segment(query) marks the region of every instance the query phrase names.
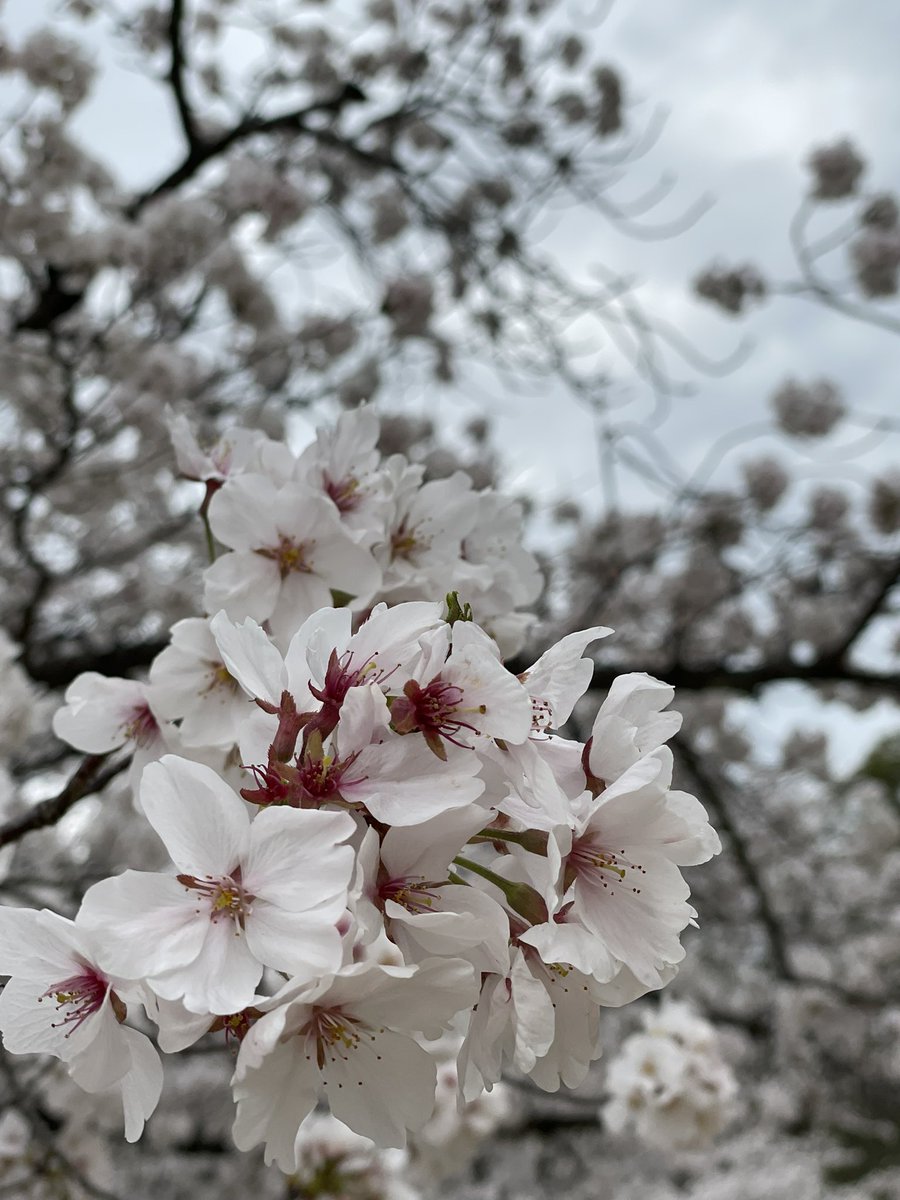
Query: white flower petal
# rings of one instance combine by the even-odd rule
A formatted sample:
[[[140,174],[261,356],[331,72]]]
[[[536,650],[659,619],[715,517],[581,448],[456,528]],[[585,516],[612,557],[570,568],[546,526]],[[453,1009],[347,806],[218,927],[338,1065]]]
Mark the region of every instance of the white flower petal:
[[[118,876],[100,881],[89,888],[84,897],[78,919],[96,938],[99,962],[103,969],[125,979],[145,978],[191,962],[199,953],[205,937],[208,918],[205,912],[198,913],[198,898],[186,890],[173,876],[129,870]]]
[[[122,1026],[122,1032],[127,1041],[131,1059],[131,1067],[120,1083],[123,1104],[126,1140],[131,1144],[140,1138],[145,1121],[151,1116],[159,1100],[163,1084],[163,1068],[158,1054],[149,1039],[137,1031]]]
[[[316,1104],[317,1070],[305,1058],[300,1040],[293,1037],[265,1057],[257,1068],[240,1072],[240,1060],[233,1084],[233,1094],[238,1108],[232,1134],[238,1150],[249,1150],[265,1142],[265,1163],[275,1162],[287,1175],[297,1170],[296,1141],[300,1125]],[[256,1028],[276,1016],[273,1012],[262,1019]]]
[[[210,620],[210,627],[225,665],[232,676],[250,696],[278,705],[284,688],[284,664],[280,653],[257,622],[248,617],[239,625],[230,621],[224,611],[220,611]]]
[[[181,872],[193,875],[229,875],[237,865],[246,846],[250,823],[245,804],[213,769],[206,765],[167,754],[158,762],[147,766],[142,777],[140,796],[144,812],[165,845],[172,860]]]
[[[436,1067],[431,1055],[410,1038],[385,1030],[362,1036],[358,1045],[344,1053],[337,1052],[327,1058],[322,1074],[323,1082],[332,1113],[357,1133],[370,1138],[380,1147],[403,1147],[406,1143],[406,1130],[420,1130],[432,1113],[435,1101]]]
[[[296,981],[307,981],[338,970],[342,962],[343,950],[342,940],[336,926],[336,915],[330,905],[319,912],[314,909],[301,912],[291,912],[257,899],[247,920],[245,934],[248,946],[256,958],[265,965],[287,973]]]
[[[167,972],[152,975],[150,981],[152,987],[163,999],[180,1000],[190,1012],[225,1015],[239,1011],[252,1004],[262,975],[262,966],[251,950],[245,935],[232,920],[226,918],[213,921],[206,918],[205,938],[198,954],[189,962]]]
[[[350,846],[341,845],[356,833],[356,825],[348,813],[297,809],[276,806],[261,811],[250,825],[248,849],[243,861],[243,883],[248,891],[288,910],[300,911],[336,901],[336,916],[343,910],[354,865],[354,853]]]

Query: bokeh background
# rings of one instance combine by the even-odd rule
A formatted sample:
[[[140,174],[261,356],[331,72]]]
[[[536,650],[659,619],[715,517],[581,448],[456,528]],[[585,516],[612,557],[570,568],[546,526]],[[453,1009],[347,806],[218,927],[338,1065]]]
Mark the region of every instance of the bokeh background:
[[[165,417],[169,405],[210,438],[238,422],[305,445],[317,423],[368,400],[382,418],[384,451],[403,451],[438,478],[458,468],[523,500],[528,545],[540,556],[548,584],[522,666],[557,636],[592,623],[612,624],[576,734],[617,672],[643,669],[675,684],[686,727],[674,746],[682,785],[702,796],[723,839],[724,854],[693,881],[701,921],[672,992],[713,1024],[739,1089],[724,1129],[703,1149],[664,1148],[602,1127],[603,1061],[578,1097],[538,1097],[510,1081],[510,1116],[441,1187],[448,1196],[733,1200],[887,1200],[900,1193],[900,627],[900,410],[895,379],[900,313],[898,10],[885,3],[632,3],[195,0],[7,0],[0,14],[0,412],[4,657],[2,802],[13,825],[59,793],[78,761],[49,734],[50,714],[79,671],[142,676],[174,621],[198,611],[204,555],[196,486],[177,479]],[[213,1196],[249,1187],[274,1197],[310,1195],[229,1148],[225,1064],[201,1052],[178,1075],[144,1142],[124,1154],[103,1112],[87,1116],[55,1075],[3,1062],[4,1105],[28,1117],[31,1141],[8,1135],[9,1195]],[[85,885],[139,854],[144,835],[115,784],[7,849],[1,900],[74,910]],[[641,1005],[608,1016],[609,1058],[640,1022]]]

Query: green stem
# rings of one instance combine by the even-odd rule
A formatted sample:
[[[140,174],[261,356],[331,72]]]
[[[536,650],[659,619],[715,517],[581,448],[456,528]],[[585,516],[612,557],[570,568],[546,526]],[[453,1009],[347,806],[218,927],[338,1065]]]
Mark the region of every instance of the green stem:
[[[208,516],[205,512],[202,515],[206,538],[207,550],[210,563],[216,562],[216,554],[215,543]]]
[[[524,918],[531,924],[541,924],[547,922],[549,918],[547,906],[539,892],[529,884],[516,882],[505,879],[479,863],[458,855],[453,861],[457,865],[480,876],[501,890],[510,908]]]
[[[216,555],[215,541],[211,528],[208,515],[211,500],[216,491],[222,486],[221,482],[214,480],[207,480],[205,495],[199,510],[199,514],[203,522],[205,531],[208,556],[211,564],[216,561]]]
[[[458,856],[452,861],[457,865],[479,875],[499,888],[505,893],[507,888],[510,886],[510,882],[480,864],[462,856]]]
[[[547,832],[536,830],[529,830],[518,832],[487,827],[469,839],[469,844],[476,844],[484,842],[503,841],[515,843],[530,852],[546,857],[547,852],[548,836]]]

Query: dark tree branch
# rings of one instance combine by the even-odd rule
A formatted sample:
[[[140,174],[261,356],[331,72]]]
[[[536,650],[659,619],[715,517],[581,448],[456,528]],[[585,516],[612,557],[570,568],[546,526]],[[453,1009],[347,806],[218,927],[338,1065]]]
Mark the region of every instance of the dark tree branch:
[[[308,136],[378,170],[388,170],[400,174],[404,168],[391,156],[372,152],[327,128],[318,128],[307,124],[307,118],[317,114],[338,114],[348,104],[366,101],[366,95],[357,85],[349,81],[333,96],[298,109],[268,117],[248,116],[226,132],[208,140],[201,136],[194,116],[187,103],[183,79],[185,60],[183,48],[177,52],[172,42],[172,65],[167,80],[172,86],[184,130],[188,140],[188,151],[180,163],[159,182],[137,196],[124,212],[134,220],[147,204],[188,182],[209,162],[221,156],[233,146],[254,136],[284,132]],[[82,302],[86,288],[68,290],[64,273],[51,265],[47,267],[46,281],[39,291],[29,313],[17,323],[16,329],[49,330],[62,317]],[[174,26],[180,40],[182,0],[173,0],[170,37]]]
[[[890,594],[900,581],[900,558],[890,564],[873,590],[868,600],[860,609],[843,637],[829,652],[829,659],[842,660],[871,622],[878,614]]]
[[[832,993],[842,1001],[855,1006],[876,1011],[883,1007],[883,1001],[833,980],[805,977],[791,966],[788,938],[781,924],[767,884],[738,825],[733,819],[725,793],[728,784],[723,788],[706,768],[700,755],[681,733],[673,744],[674,752],[693,776],[698,791],[713,813],[713,822],[727,837],[734,857],[756,899],[759,920],[767,935],[775,974],[783,981],[797,985],[819,988]]]
[[[691,773],[701,794],[714,813],[714,822],[727,837],[735,860],[756,898],[758,916],[768,939],[775,973],[782,979],[795,983],[796,977],[790,963],[787,939],[771,900],[767,885],[750,852],[745,838],[733,819],[727,802],[716,780],[706,768],[702,758],[682,734],[674,745],[678,756]]]
[[[366,96],[356,84],[348,83],[334,96],[301,108],[268,117],[248,116],[223,134],[208,140],[196,139],[181,162],[166,177],[136,197],[127,210],[127,215],[134,218],[153,200],[173,190],[189,180],[206,164],[222,155],[233,146],[254,136],[284,132],[307,135],[341,150],[373,167],[400,172],[402,168],[396,160],[366,150],[350,140],[339,136],[332,131],[309,126],[307,122],[309,117],[320,113],[337,115],[346,104],[364,101]]]
[[[30,809],[0,826],[0,848],[15,843],[30,832],[54,825],[80,800],[100,791],[128,765],[128,758],[102,766],[107,760],[107,755],[94,755],[87,757],[58,795],[41,802]]]
[[[169,73],[166,78],[171,87],[181,126],[189,147],[194,147],[199,141],[196,119],[186,94],[185,79],[188,64],[184,40],[184,0],[172,0],[168,30],[171,53]]]
[[[26,655],[22,664],[33,681],[55,688],[64,688],[82,672],[91,671],[110,676],[124,676],[134,671],[146,669],[157,655],[168,645],[168,638],[151,640],[130,645],[117,645],[101,650],[87,650],[75,656],[59,657],[55,652],[57,648],[54,644],[42,647],[42,655]]]
[[[748,669],[730,668],[720,662],[698,667],[675,664],[664,669],[665,680],[677,689],[691,692],[718,689],[754,694],[771,684],[788,681],[827,685],[849,684],[889,694],[900,695],[900,675],[893,672],[880,672],[848,666],[841,658],[830,655],[810,664],[799,664],[783,658]],[[167,639],[153,639],[145,642],[85,651],[77,655],[59,656],[53,647],[42,648],[48,653],[27,655],[23,665],[35,682],[56,688],[66,687],[80,672],[91,671],[112,675],[123,675],[146,668],[168,643]],[[605,693],[618,675],[645,670],[645,664],[623,663],[595,666],[591,690]],[[517,674],[527,670],[531,663],[517,657],[507,662],[509,669]]]

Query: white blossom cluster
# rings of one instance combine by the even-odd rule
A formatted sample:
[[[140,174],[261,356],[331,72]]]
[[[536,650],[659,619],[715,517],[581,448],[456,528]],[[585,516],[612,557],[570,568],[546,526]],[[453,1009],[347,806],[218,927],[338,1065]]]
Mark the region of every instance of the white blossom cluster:
[[[235,1144],[294,1174],[305,1163],[307,1119],[317,1106],[380,1148],[402,1148],[434,1112],[445,1034],[460,1039],[450,1087],[461,1105],[478,1101],[512,1067],[547,1091],[579,1085],[600,1051],[600,1012],[666,985],[684,956],[679,934],[696,917],[680,867],[707,861],[720,847],[699,801],[670,787],[673,761],[666,742],[680,727],[669,686],[641,673],[620,676],[609,690],[585,744],[559,735],[593,678],[588,648],[612,631],[599,626],[567,635],[518,676],[505,667],[499,642],[515,645],[528,619],[514,610],[537,590],[535,563],[519,545],[518,510],[491,492],[475,493],[464,475],[431,483],[400,456],[379,461],[376,418],[365,411],[346,415],[299,457],[258,434],[237,433],[207,455],[180,421],[174,424],[181,471],[207,484],[202,512],[222,552],[204,573],[205,617],[179,622],[145,684],[84,674],[71,685],[53,726],[60,737],[92,755],[132,746],[135,801],[172,861],[165,871],[128,870],[90,886],[73,921],[45,910],[0,909],[0,971],[12,977],[0,998],[0,1025],[8,1051],[55,1053],[84,1091],[120,1095],[128,1140],[138,1138],[160,1095],[164,1078],[157,1049],[132,1019],[155,1023],[159,1048],[172,1054],[217,1031],[234,1047]],[[433,1128],[432,1143],[450,1145],[460,1131]]]
[[[609,1097],[603,1108],[604,1123],[611,1131],[633,1130],[639,1138],[661,1149],[687,1149],[704,1147],[728,1122],[737,1090],[735,1077],[722,1055],[714,1027],[683,1002],[666,1000],[657,1010],[644,1014],[644,1030],[627,1038],[608,1067],[607,1082]]]

